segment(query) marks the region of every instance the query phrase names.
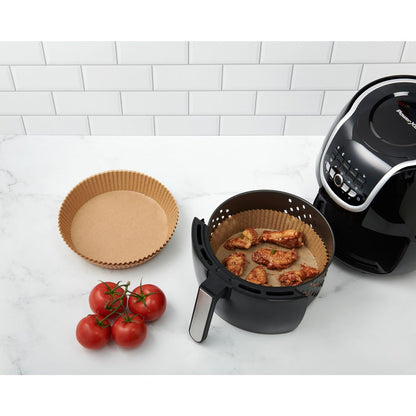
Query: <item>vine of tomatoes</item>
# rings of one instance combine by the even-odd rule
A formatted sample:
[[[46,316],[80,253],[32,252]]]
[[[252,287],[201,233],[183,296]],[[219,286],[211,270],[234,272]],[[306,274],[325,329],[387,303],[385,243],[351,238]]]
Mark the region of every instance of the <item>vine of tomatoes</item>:
[[[146,322],[154,321],[160,318],[166,309],[166,298],[161,289],[154,285],[142,283],[132,291],[129,290],[130,282],[125,283],[101,282],[92,289],[89,296],[89,305],[94,314],[90,314],[79,321],[76,330],[76,338],[81,345],[88,349],[99,349],[106,345],[112,337],[116,344],[124,348],[134,348],[138,346],[145,340],[147,332]]]

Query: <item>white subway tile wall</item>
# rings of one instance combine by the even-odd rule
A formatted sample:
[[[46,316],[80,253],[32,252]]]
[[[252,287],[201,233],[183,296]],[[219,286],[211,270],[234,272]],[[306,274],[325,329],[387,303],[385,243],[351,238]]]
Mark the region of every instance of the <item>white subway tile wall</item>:
[[[195,135],[218,135],[219,131],[219,116],[157,116],[155,119],[155,135],[178,135],[182,136]]]
[[[11,74],[10,67],[6,66],[0,66],[0,91],[11,91],[15,90],[13,82],[13,79]]]
[[[123,106],[123,114],[130,115],[188,115],[188,92],[122,92],[121,95]]]
[[[53,95],[57,115],[109,115],[122,114],[121,107],[120,94],[117,92],[74,92],[54,92]]]
[[[90,116],[89,118],[91,131],[91,135],[154,135],[154,121],[152,116]]]
[[[221,90],[221,85],[222,69],[220,65],[158,65],[153,67],[154,85],[154,90],[185,90]]]
[[[89,128],[87,116],[24,116],[23,119],[24,125],[28,134],[36,135],[40,134],[53,135],[89,135]]]
[[[367,42],[329,41],[300,42],[280,41],[209,42],[203,41],[89,42],[0,42],[0,134],[129,135],[325,135],[337,114],[361,87],[380,77],[397,74],[416,75],[416,42],[376,41]]]

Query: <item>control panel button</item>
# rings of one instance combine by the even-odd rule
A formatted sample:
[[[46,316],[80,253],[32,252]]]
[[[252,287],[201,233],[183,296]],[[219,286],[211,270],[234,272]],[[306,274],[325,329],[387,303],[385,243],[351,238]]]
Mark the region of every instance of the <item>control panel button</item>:
[[[326,171],[329,171],[330,169],[330,163],[328,162],[326,162],[325,167],[326,167]]]
[[[341,174],[337,173],[334,177],[334,183],[337,187],[341,187],[341,186],[343,183],[343,178]]]
[[[344,192],[348,192],[349,188],[350,189],[348,185],[344,183],[341,187],[341,188]]]
[[[331,168],[329,172],[329,175],[331,179],[333,179],[335,174],[335,170]]]
[[[365,184],[366,181],[363,177],[359,176],[356,178],[356,180],[361,186]]]
[[[351,189],[348,193],[348,194],[350,197],[354,197],[358,194],[353,190]]]

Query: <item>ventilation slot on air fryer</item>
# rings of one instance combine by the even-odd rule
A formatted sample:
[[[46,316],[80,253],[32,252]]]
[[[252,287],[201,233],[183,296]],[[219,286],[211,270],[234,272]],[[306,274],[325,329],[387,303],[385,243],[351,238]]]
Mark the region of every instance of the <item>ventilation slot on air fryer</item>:
[[[212,261],[211,260],[208,256],[205,250],[205,248],[204,250],[202,247],[201,252],[202,255],[209,265],[213,265]]]
[[[239,284],[239,287],[245,290],[253,293],[260,294],[261,292],[260,290],[246,286],[242,284]]]

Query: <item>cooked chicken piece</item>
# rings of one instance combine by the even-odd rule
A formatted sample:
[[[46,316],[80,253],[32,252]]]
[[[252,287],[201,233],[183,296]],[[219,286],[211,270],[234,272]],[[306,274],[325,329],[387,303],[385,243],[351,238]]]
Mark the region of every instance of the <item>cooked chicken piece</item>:
[[[290,230],[278,231],[263,231],[261,238],[265,242],[270,242],[286,248],[298,248],[304,245],[303,237],[304,239],[304,234],[300,231],[289,229]]]
[[[244,253],[238,252],[231,254],[225,258],[224,257],[223,263],[228,270],[237,276],[241,276],[243,272],[243,268],[246,262],[246,258]]]
[[[262,265],[256,267],[250,272],[246,278],[246,281],[256,284],[260,284],[263,285],[267,284],[267,278],[266,271]]]
[[[293,249],[290,251],[284,251],[272,249],[262,248],[253,253],[252,258],[256,263],[265,265],[269,269],[279,269],[279,270],[287,268],[297,260],[297,253],[295,249]]]
[[[309,266],[301,265],[301,270],[294,271],[290,271],[283,273],[279,276],[279,280],[282,286],[294,286],[298,285],[302,283],[307,279],[315,277],[318,273],[317,269]]]
[[[232,250],[236,248],[241,249],[247,249],[259,243],[262,237],[252,228],[246,228],[239,237],[228,239],[224,245],[224,249],[225,248],[229,250]]]

